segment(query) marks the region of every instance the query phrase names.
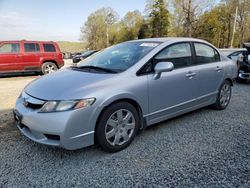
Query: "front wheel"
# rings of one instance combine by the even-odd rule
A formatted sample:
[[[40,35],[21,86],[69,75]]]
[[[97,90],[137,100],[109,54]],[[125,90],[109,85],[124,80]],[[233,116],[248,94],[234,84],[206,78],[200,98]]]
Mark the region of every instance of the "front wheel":
[[[102,113],[96,128],[96,139],[98,143],[105,151],[112,152],[116,152],[121,150],[127,147],[133,140],[138,131],[139,125],[139,117],[137,111],[134,106],[129,103],[125,102],[120,102],[114,104],[110,106]]]
[[[219,90],[219,91],[216,102],[213,106],[216,110],[221,110],[225,109],[228,105],[231,99],[231,83],[227,80],[225,80],[222,84]]]

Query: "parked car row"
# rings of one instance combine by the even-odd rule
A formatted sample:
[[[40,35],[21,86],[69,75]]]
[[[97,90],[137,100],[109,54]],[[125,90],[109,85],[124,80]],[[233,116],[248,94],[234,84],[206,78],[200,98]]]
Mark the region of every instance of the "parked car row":
[[[99,51],[97,50],[89,50],[87,51],[86,51],[78,55],[77,55],[72,58],[73,63],[77,63],[96,53],[97,52]]]
[[[71,150],[81,148],[95,144],[99,144],[103,149],[109,152],[117,152],[127,147],[132,142],[139,130],[151,125],[203,107],[212,105],[213,109],[224,110],[230,103],[232,87],[238,71],[235,63],[223,55],[212,45],[206,41],[190,38],[156,38],[124,42],[103,50],[95,55],[74,67],[70,67],[36,80],[25,87],[17,100],[14,112],[14,116],[18,128],[22,134],[34,141],[43,144],[60,147]]]
[[[72,59],[74,63],[76,63],[82,60],[83,59],[84,59],[93,54],[99,51],[100,50],[85,50],[87,51],[79,52],[72,53],[68,52],[63,52],[63,55],[64,59]]]

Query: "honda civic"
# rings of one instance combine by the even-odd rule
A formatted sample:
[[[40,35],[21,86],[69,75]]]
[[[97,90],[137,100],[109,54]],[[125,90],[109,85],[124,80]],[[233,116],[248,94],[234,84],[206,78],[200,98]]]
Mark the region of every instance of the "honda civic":
[[[125,148],[132,142],[139,130],[151,125],[180,115],[206,106],[211,106],[215,109],[222,110],[228,106],[231,98],[231,88],[237,75],[237,69],[236,64],[222,54],[211,44],[202,40],[191,38],[155,38],[129,41],[109,47],[82,61],[76,66],[67,68],[40,78],[27,85],[18,98],[14,111],[14,116],[18,128],[25,136],[36,142],[52,146],[56,146],[71,150],[97,144],[107,152],[116,152]]]

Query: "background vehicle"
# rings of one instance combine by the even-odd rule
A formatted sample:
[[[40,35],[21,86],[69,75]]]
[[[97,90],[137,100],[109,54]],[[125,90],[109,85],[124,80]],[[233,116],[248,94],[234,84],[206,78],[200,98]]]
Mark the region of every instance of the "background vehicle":
[[[200,108],[211,105],[218,110],[224,110],[228,105],[231,98],[231,88],[234,79],[237,75],[237,68],[235,63],[219,53],[217,49],[209,43],[202,40],[190,38],[157,38],[125,42],[108,48],[88,58],[83,62],[74,67],[69,68],[36,80],[28,85],[17,100],[14,115],[19,129],[25,136],[39,143],[62,147],[68,149],[77,149],[97,143],[106,151],[115,152],[123,149],[131,143],[139,129]]]
[[[92,55],[97,52],[99,51],[97,50],[90,50],[86,51],[82,53],[79,55],[74,56],[72,60],[73,60],[73,63],[77,63],[86,58]]]
[[[239,57],[238,63],[239,71],[237,81],[240,82],[246,82],[250,80],[250,43],[244,43],[243,48],[244,46],[246,50],[242,52],[241,57],[240,59]]]
[[[223,54],[228,57],[231,56],[229,57],[233,56],[236,56],[238,54],[239,56],[238,52],[239,53],[247,50],[244,48],[225,48],[223,49],[219,49],[219,51]]]
[[[27,72],[38,72],[42,71],[44,75],[55,71],[60,68],[64,65],[62,54],[56,42],[42,41],[29,41],[23,40],[21,41],[4,41],[0,42],[0,73]]]
[[[246,49],[241,49],[243,50],[238,50],[231,53],[226,56],[236,62],[238,61],[239,56],[243,54],[245,51],[246,53]]]

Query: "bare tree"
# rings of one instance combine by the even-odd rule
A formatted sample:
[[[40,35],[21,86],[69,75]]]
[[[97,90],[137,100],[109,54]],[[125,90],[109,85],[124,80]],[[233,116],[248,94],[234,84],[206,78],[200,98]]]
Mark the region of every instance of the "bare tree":
[[[176,20],[181,23],[174,24],[177,25],[181,25],[184,27],[182,28],[183,32],[182,35],[184,35],[190,37],[192,36],[192,30],[195,29],[194,26],[200,15],[205,11],[210,9],[214,1],[215,0],[205,0],[207,1],[201,0],[173,0],[173,6],[175,10],[174,9],[175,20]]]

